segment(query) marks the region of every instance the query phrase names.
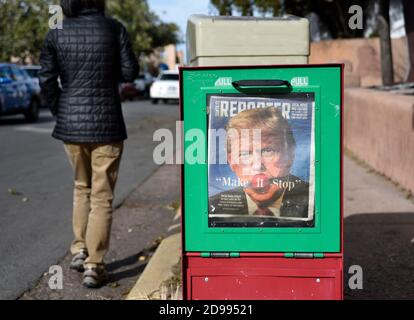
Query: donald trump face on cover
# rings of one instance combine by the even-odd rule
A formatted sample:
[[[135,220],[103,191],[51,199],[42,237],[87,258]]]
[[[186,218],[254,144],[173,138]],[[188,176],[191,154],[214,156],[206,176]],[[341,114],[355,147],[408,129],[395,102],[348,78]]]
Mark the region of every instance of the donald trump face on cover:
[[[273,217],[278,218],[284,217],[303,218],[308,217],[308,203],[309,187],[308,183],[292,175],[290,171],[295,158],[295,150],[296,144],[292,130],[288,122],[277,108],[268,107],[257,109],[245,110],[230,119],[227,125],[227,160],[231,169],[238,178],[240,186],[234,189],[220,193],[210,198],[210,203],[215,208],[215,214],[229,214]]]

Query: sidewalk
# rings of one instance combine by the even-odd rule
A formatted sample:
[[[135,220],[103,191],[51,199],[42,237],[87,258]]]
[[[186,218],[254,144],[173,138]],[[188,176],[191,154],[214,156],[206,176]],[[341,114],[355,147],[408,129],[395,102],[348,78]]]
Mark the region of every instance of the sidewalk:
[[[414,202],[406,197],[405,193],[386,178],[377,174],[371,169],[362,163],[345,156],[344,163],[344,199],[345,203],[344,222],[344,248],[345,254],[344,275],[345,299],[414,299]],[[148,287],[153,292],[160,292],[170,278],[181,274],[179,270],[173,270],[178,266],[171,263],[168,268],[158,262],[163,260],[176,261],[179,257],[180,236],[175,236],[163,242],[152,258],[154,263],[150,263],[129,295],[127,299],[149,299],[143,292],[148,292]],[[363,270],[363,290],[349,290],[348,285],[348,270],[351,265],[360,265]]]
[[[95,300],[124,299],[136,282],[161,240],[160,236],[167,237],[170,233],[168,229],[174,221],[179,199],[179,166],[173,165],[161,167],[128,196],[122,205],[114,213],[110,250],[105,258],[109,275],[109,285],[97,290],[90,290],[82,287],[81,282],[82,274],[68,269],[72,255],[68,254],[58,265],[63,269],[63,290],[50,290],[48,283],[51,275],[47,273],[40,279],[38,284],[31,290],[22,295],[20,299],[26,300],[37,299],[70,299],[81,300],[88,299]]]
[[[346,157],[344,165],[345,185],[344,195],[345,199],[344,243],[345,261],[344,271],[345,275],[345,299],[414,299],[414,202],[401,190],[394,184],[386,178],[377,174],[367,166]],[[349,290],[348,285],[348,270],[350,265],[360,265],[363,270],[363,290]]]

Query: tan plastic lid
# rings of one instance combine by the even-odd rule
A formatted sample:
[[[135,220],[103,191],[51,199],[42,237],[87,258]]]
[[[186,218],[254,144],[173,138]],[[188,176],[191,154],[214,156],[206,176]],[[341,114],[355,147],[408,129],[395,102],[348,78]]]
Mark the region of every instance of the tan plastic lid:
[[[272,18],[246,17],[220,16],[193,15],[189,17],[187,25],[187,57],[190,62],[201,57],[217,57],[268,56],[309,56],[310,49],[309,32],[309,23],[308,19],[291,16]]]

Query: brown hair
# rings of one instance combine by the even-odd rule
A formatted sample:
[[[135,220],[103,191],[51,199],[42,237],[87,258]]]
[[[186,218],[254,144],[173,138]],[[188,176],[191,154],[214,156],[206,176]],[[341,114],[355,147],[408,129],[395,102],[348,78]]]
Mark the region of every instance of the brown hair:
[[[265,108],[246,110],[241,112],[231,119],[230,120],[226,127],[228,133],[230,129],[239,131],[242,129],[261,129],[261,137],[282,139],[292,159],[293,157],[296,144],[291,127],[286,119],[282,115],[281,111],[273,107],[267,107]],[[227,135],[227,152],[229,153],[231,149],[231,135]]]

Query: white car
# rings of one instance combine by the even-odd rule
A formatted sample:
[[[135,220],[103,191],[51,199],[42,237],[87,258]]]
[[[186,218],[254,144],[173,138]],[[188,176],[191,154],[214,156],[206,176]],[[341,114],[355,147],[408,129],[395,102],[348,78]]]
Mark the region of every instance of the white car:
[[[153,83],[150,89],[150,98],[155,105],[160,99],[166,102],[169,100],[179,100],[179,75],[177,71],[163,71]]]

